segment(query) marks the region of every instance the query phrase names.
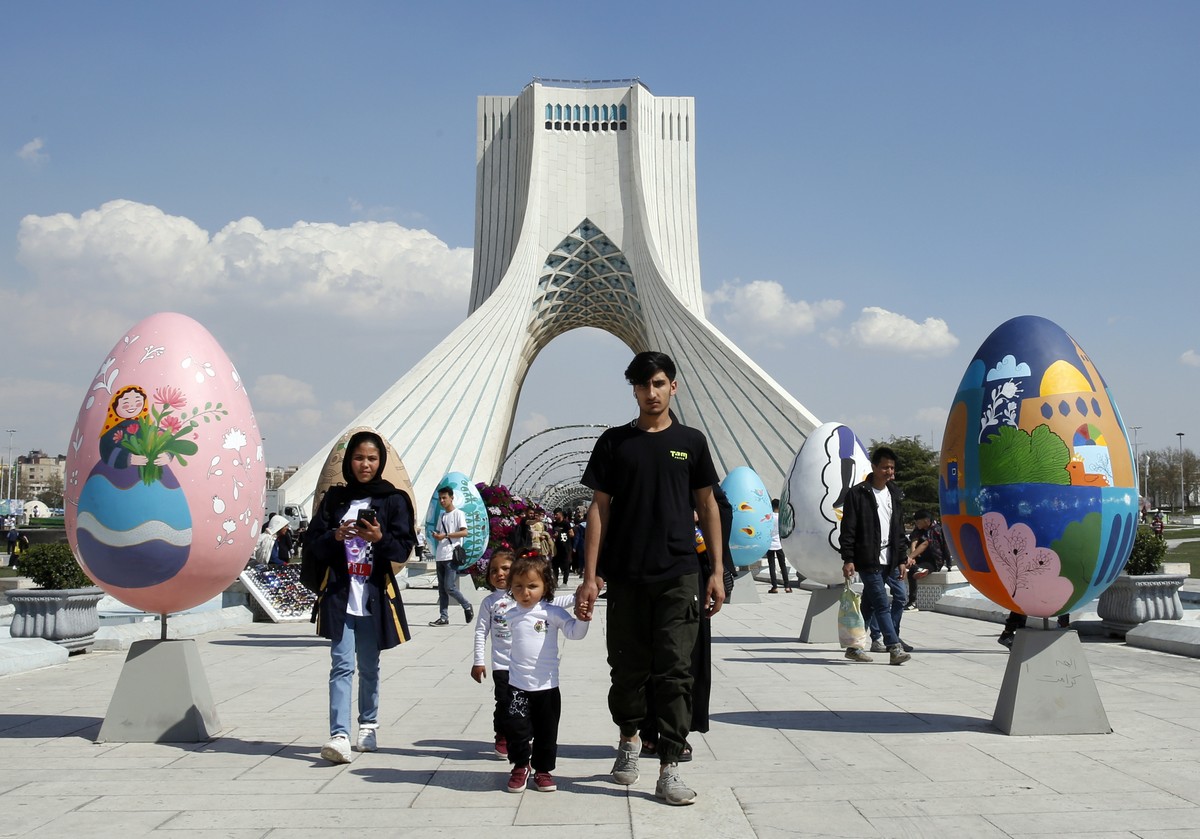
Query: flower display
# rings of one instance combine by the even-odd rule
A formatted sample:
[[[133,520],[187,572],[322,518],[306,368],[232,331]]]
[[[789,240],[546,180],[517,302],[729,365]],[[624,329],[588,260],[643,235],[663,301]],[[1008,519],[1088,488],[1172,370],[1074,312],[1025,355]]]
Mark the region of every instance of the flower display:
[[[489,516],[489,537],[487,547],[479,560],[467,569],[478,587],[484,587],[486,583],[487,569],[491,557],[496,550],[503,548],[511,549],[515,540],[517,528],[528,509],[533,508],[544,516],[546,512],[537,503],[513,495],[505,485],[491,485],[480,483],[475,485],[487,508]]]

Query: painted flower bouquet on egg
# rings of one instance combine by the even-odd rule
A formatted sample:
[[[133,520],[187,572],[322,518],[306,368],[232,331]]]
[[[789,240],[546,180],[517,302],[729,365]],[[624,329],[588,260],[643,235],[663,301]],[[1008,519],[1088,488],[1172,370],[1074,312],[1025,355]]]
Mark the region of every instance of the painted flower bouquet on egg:
[[[221,403],[206,403],[203,409],[194,406],[188,413],[186,396],[176,387],[163,387],[155,390],[148,412],[120,439],[120,445],[134,456],[146,462],[138,464],[140,478],[146,486],[162,479],[162,469],[172,457],[182,466],[187,466],[187,458],[196,454],[198,447],[193,439],[184,439],[190,434],[194,437],[200,422],[221,421],[228,413]]]

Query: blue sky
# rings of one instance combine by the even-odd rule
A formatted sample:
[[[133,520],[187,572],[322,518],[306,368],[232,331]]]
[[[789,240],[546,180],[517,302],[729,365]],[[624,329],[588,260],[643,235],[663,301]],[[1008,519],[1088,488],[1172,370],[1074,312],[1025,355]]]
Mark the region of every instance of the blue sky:
[[[127,327],[156,310],[183,310],[212,330],[248,381],[272,464],[304,461],[433,346],[465,315],[473,237],[476,96],[518,93],[531,78],[641,78],[655,94],[695,96],[701,266],[710,319],[822,420],[845,421],[865,439],[914,434],[939,443],[946,410],[972,352],[998,324],[1018,314],[1039,314],[1061,324],[1093,357],[1143,448],[1199,446],[1200,311],[1200,5],[1193,3],[707,3],[677,4],[115,3],[10,4],[0,36],[0,293],[10,365],[0,375],[7,399],[0,422],[17,430],[14,448],[64,451],[76,409],[105,353]],[[548,424],[622,421],[635,409],[619,374],[629,353],[611,336],[580,330],[550,344],[527,379],[513,438]],[[387,359],[371,377],[353,362],[365,347]],[[228,266],[234,253],[251,254],[236,270]]]

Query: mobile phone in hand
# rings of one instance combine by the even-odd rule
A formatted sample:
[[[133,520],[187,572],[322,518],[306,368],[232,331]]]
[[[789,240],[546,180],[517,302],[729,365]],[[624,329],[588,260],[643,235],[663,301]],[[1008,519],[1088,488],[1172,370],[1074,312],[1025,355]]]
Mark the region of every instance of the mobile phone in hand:
[[[377,522],[377,514],[375,510],[370,508],[365,508],[360,510],[357,517],[357,522],[360,524],[368,523],[374,526]]]

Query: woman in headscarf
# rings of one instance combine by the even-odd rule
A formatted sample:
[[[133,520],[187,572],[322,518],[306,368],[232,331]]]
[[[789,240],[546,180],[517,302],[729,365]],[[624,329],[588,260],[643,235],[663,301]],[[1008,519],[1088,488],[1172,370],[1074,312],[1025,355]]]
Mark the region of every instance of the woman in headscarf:
[[[350,720],[352,683],[356,660],[359,673],[359,727],[354,751],[375,751],[377,747],[380,651],[407,641],[410,635],[393,567],[406,562],[415,544],[413,506],[408,496],[382,477],[388,452],[381,437],[373,431],[361,431],[351,436],[341,468],[346,484],[332,487],[323,498],[305,536],[305,544],[322,568],[322,579],[314,612],[318,635],[330,639],[332,662],[329,681],[330,739],[320,751],[323,758],[333,763],[347,763],[351,761]]]
[[[263,528],[256,545],[253,559],[255,563],[274,565],[287,565],[286,561],[281,555],[279,540],[288,529],[289,523],[285,517],[274,513]]]

